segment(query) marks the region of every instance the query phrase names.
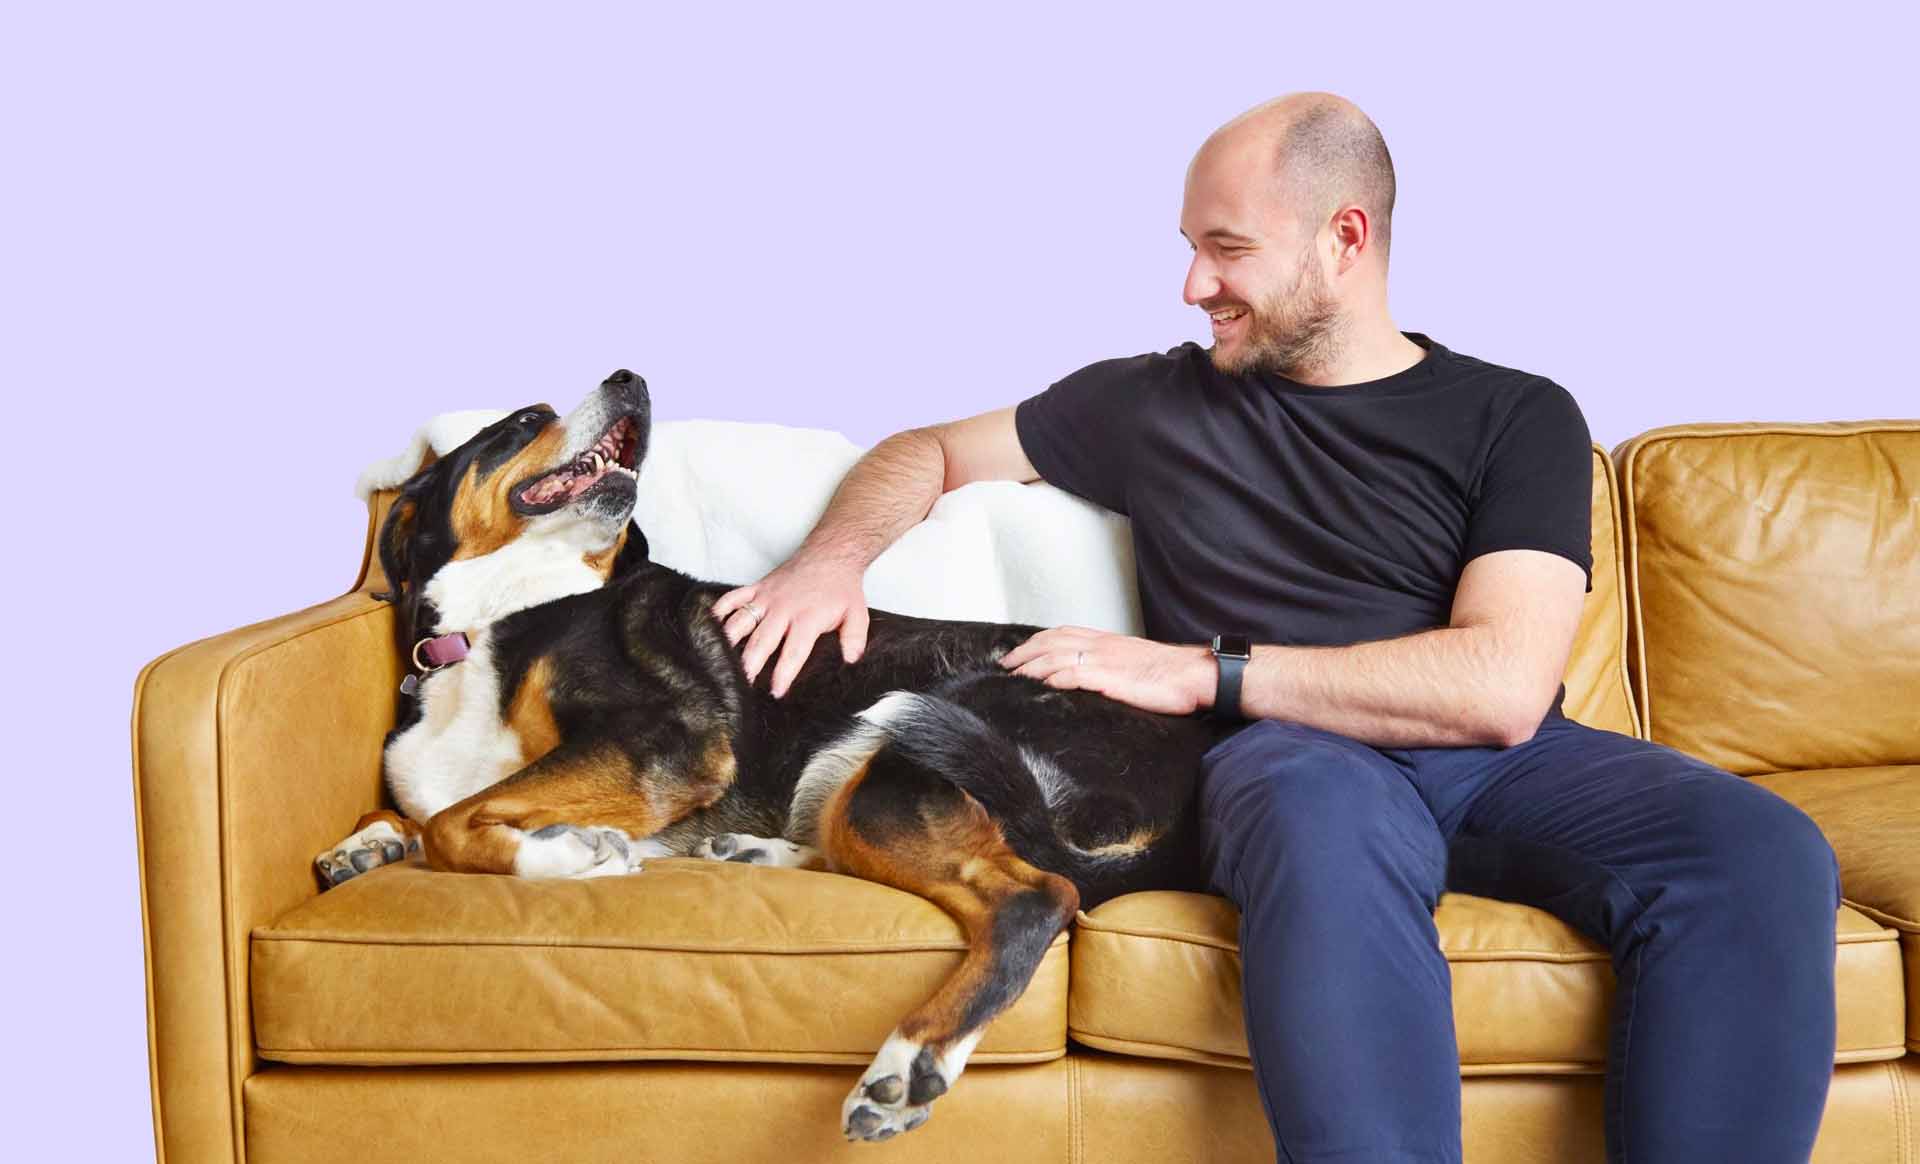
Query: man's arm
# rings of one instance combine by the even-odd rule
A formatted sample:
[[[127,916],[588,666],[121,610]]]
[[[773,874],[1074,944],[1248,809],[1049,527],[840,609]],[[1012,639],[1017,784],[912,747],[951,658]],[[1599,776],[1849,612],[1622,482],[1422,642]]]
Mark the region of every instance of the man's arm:
[[[1457,588],[1448,626],[1399,638],[1340,647],[1256,647],[1243,679],[1242,706],[1247,718],[1283,718],[1315,726],[1380,746],[1511,746],[1530,738],[1551,706],[1559,688],[1582,612],[1586,581],[1582,567],[1559,555],[1533,550],[1509,550],[1482,555],[1467,564]],[[1209,653],[1195,679],[1204,706],[1211,706],[1217,669]]]
[[[713,606],[733,644],[746,638],[743,660],[750,683],[785,639],[769,688],[776,697],[783,695],[821,634],[839,627],[843,659],[853,663],[864,650],[868,619],[861,583],[866,568],[903,533],[924,518],[941,494],[977,480],[1033,481],[1039,478],[1018,441],[1012,406],[958,421],[899,433],[879,443],[857,462],[840,484],[819,522],[791,558],[759,581],[723,594]]]
[[[1529,739],[1550,707],[1561,681],[1582,611],[1586,575],[1580,566],[1556,554],[1532,550],[1505,550],[1477,556],[1463,569],[1447,627],[1392,639],[1340,647],[1256,645],[1243,677],[1241,703],[1246,717],[1284,719],[1329,730],[1382,747],[1509,746]],[[1211,707],[1218,669],[1206,645],[1173,645],[1066,626],[1040,633],[1004,658],[1003,664],[1059,687],[1085,687],[1148,709],[1182,714]]]

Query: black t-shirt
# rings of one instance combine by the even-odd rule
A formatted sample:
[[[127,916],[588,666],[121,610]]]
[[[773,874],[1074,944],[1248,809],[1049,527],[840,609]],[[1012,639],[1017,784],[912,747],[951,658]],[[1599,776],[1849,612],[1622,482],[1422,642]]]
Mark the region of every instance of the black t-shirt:
[[[1348,386],[1316,387],[1269,374],[1226,375],[1197,344],[1089,365],[1018,405],[1015,425],[1023,449],[1043,480],[1131,518],[1146,635],[1167,642],[1203,643],[1219,632],[1246,633],[1256,643],[1341,646],[1446,626],[1464,563],[1490,551],[1523,548],[1559,553],[1591,573],[1591,445],[1585,420],[1572,396],[1548,379],[1455,353],[1419,333],[1402,333],[1429,352],[1419,363],[1390,377]]]

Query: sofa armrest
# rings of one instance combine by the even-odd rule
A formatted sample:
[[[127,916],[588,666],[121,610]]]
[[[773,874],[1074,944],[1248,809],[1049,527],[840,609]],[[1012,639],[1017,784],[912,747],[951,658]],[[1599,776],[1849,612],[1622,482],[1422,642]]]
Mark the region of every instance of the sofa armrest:
[[[248,985],[249,931],[318,892],[310,860],[381,802],[380,756],[403,666],[393,643],[393,610],[364,588],[311,608],[189,644],[150,662],[136,680],[133,709],[134,792],[148,993],[150,1072],[160,1162],[240,1161],[242,1157],[241,1084],[255,1071]]]

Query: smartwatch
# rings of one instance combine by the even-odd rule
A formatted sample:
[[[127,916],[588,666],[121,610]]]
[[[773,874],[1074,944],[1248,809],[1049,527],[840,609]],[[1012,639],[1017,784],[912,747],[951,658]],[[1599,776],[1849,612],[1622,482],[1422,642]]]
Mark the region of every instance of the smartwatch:
[[[1248,636],[1241,634],[1216,634],[1210,646],[1218,667],[1218,677],[1212,711],[1213,717],[1225,719],[1243,719],[1240,697],[1243,673],[1251,657],[1251,643]]]

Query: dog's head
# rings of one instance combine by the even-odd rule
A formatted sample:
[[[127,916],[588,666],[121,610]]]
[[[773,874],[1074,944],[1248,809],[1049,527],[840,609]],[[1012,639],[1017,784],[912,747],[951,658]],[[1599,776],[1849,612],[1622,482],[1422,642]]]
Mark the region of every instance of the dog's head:
[[[525,407],[491,424],[456,449],[430,463],[404,483],[383,524],[377,545],[391,600],[400,605],[410,628],[454,630],[605,583],[628,542],[639,468],[650,435],[650,401],[644,380],[625,369],[615,372],[564,418],[544,403]]]

